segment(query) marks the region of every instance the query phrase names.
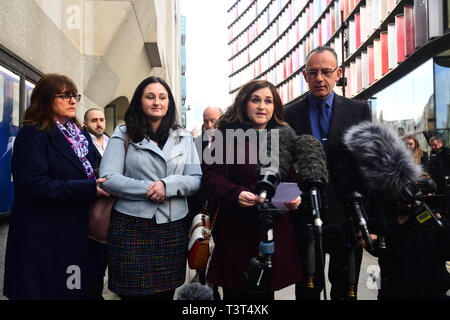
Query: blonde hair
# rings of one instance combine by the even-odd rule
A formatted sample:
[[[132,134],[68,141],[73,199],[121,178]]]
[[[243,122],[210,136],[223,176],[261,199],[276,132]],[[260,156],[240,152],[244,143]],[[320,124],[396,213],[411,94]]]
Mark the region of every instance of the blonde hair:
[[[405,136],[404,140],[413,140],[414,142],[414,148],[412,149],[413,153],[413,155],[417,164],[423,164],[421,163],[423,152],[420,146],[420,144],[416,136],[411,134],[412,135],[409,135]]]

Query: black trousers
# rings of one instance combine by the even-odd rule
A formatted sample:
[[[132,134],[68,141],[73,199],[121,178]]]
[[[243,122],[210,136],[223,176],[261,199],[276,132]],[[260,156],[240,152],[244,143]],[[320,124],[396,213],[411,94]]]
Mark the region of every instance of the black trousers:
[[[91,239],[88,239],[88,300],[104,300],[102,295],[104,286],[104,278],[108,260],[107,253],[107,249],[106,245]]]
[[[330,258],[328,269],[328,279],[331,285],[331,289],[327,287],[327,298],[331,298],[331,300],[355,300],[357,296],[357,288],[363,251],[362,247],[352,245],[352,239],[349,239],[348,233],[344,225],[335,224],[323,227],[323,252],[329,254]],[[307,273],[308,255],[308,242],[311,236],[310,229],[304,221],[296,221],[295,229],[296,233],[297,245],[302,263],[303,280],[295,285],[296,300],[320,300],[320,294],[324,286],[324,270],[321,266],[322,262],[326,260],[324,255],[321,260],[319,253],[319,247],[317,241],[315,244],[315,273],[313,276],[312,287]]]

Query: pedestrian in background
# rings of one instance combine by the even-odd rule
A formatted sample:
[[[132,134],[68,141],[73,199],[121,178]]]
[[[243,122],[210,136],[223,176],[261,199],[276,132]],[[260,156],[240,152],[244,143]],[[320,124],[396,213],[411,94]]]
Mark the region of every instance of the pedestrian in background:
[[[87,299],[88,221],[88,205],[99,196],[109,195],[98,186],[105,179],[96,179],[91,163],[95,158],[94,150],[80,130],[80,126],[76,119],[77,102],[81,99],[74,81],[65,76],[54,74],[47,74],[40,79],[32,92],[30,105],[24,114],[23,125],[15,141],[12,162],[12,171],[15,190],[14,200],[9,228],[5,262],[4,295],[10,299]]]
[[[450,148],[444,146],[443,141],[441,137],[437,135],[430,138],[430,145],[432,149],[429,160],[429,172],[432,178],[436,182],[438,193],[444,196],[442,201],[440,205],[441,214],[449,218],[450,214]]]
[[[84,124],[85,135],[90,139],[95,147],[96,158],[96,162],[94,171],[98,174],[98,169],[105,150],[110,138],[105,132],[106,122],[105,116],[103,111],[98,108],[91,108],[85,112],[83,125]]]
[[[441,138],[437,135],[430,138],[430,145],[432,149],[430,156],[430,161],[429,166],[430,174],[438,186],[438,190],[441,194],[445,194],[447,190],[448,186],[447,186],[450,182],[450,150],[448,147],[444,146]]]
[[[428,172],[428,156],[426,152],[422,151],[420,144],[416,136],[411,134],[412,135],[406,135],[404,139],[408,148],[412,151],[416,164],[421,165],[424,170],[424,171]]]
[[[211,147],[211,140],[213,136],[217,122],[223,114],[222,110],[216,106],[207,106],[203,113],[203,120],[202,131],[200,135],[194,139],[195,146],[201,162],[202,169],[204,168],[203,155],[204,150]],[[189,212],[190,212],[188,222],[190,228],[190,224],[195,215],[203,211],[203,208],[207,208],[208,204],[205,190],[201,187],[198,193],[188,198]],[[198,271],[197,269],[193,282],[198,281],[204,285],[206,284],[205,271]],[[213,286],[213,292],[216,300],[220,300],[220,295],[217,286]]]
[[[108,284],[111,291],[117,294],[124,300],[137,299],[160,300],[173,299],[175,289],[183,284],[185,280],[187,252],[187,234],[183,226],[183,219],[188,213],[186,197],[195,193],[200,189],[201,169],[191,134],[176,124],[176,105],[170,88],[162,78],[150,77],[142,81],[136,89],[125,115],[125,124],[116,128],[105,151],[100,167],[100,176],[107,179],[102,187],[117,198],[113,208],[107,242],[109,259],[108,264]],[[126,136],[130,139],[125,161],[125,148],[124,143]]]
[[[211,145],[211,138],[213,135],[216,123],[222,115],[222,111],[219,107],[209,106],[203,111],[203,122],[201,134],[193,140],[196,146],[197,151],[201,160],[203,159],[203,153],[206,148]],[[202,165],[203,167],[203,160]]]
[[[270,287],[268,292],[261,294],[250,292],[249,287],[245,280],[244,274],[251,259],[258,256],[259,243],[262,239],[263,229],[257,207],[258,198],[255,194],[255,187],[257,180],[256,164],[250,162],[250,156],[258,147],[258,143],[247,138],[244,144],[238,144],[233,141],[226,141],[226,130],[254,130],[256,137],[258,131],[264,129],[270,130],[287,126],[284,121],[282,102],[275,87],[269,82],[262,80],[255,80],[246,84],[241,88],[232,105],[219,120],[217,134],[221,134],[225,143],[217,148],[223,148],[224,159],[209,165],[205,165],[203,180],[203,187],[216,204],[220,203],[221,207],[217,215],[213,231],[215,246],[206,277],[208,281],[223,288],[223,300],[250,300],[257,299],[274,300],[274,292],[301,280],[299,271],[301,267],[297,252],[294,232],[290,216],[281,216],[276,220],[274,231],[275,252],[272,258],[273,265],[270,272]],[[298,208],[301,200],[299,196],[287,204],[290,210]],[[234,158],[231,163],[227,164],[226,155],[234,153]],[[245,156],[244,164],[238,164],[237,157]],[[213,207],[210,212],[216,212]]]
[[[106,245],[95,240],[89,238],[88,241],[89,256],[88,263],[88,299],[93,300],[104,300],[102,295],[104,286],[104,278],[107,265],[107,250]],[[105,127],[106,123],[103,111],[97,108],[91,108],[84,113],[84,129],[83,133],[91,144],[95,147],[95,163],[92,163],[97,179],[98,177],[98,171],[103,154],[109,140],[109,136],[105,132]]]

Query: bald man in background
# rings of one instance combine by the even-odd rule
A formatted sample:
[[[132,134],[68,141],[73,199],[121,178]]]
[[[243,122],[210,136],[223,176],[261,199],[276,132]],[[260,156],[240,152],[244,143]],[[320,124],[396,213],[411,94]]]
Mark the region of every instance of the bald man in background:
[[[215,124],[222,115],[222,111],[219,107],[213,106],[209,106],[204,109],[203,116],[203,122],[201,135],[194,139],[194,142],[196,146],[199,157],[203,168],[203,152],[208,145],[213,131],[206,131],[214,128]],[[205,135],[206,132],[206,137]]]
[[[222,110],[218,107],[212,106],[208,106],[203,113],[203,122],[201,135],[195,138],[194,141],[201,164],[203,170],[203,151],[208,147],[210,139],[214,131],[215,124],[222,115]],[[205,204],[207,199],[202,187],[199,192],[192,196],[188,197],[189,215],[190,220],[197,214],[201,212]],[[198,271],[195,278],[198,278],[199,283],[206,284],[205,273]],[[220,301],[220,298],[217,287],[213,288],[215,299]],[[197,282],[197,279],[192,280]]]

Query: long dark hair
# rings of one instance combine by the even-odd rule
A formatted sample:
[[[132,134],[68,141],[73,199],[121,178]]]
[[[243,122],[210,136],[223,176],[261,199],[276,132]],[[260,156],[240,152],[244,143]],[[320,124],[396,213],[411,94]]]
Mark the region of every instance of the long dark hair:
[[[264,88],[270,88],[273,97],[274,109],[272,118],[269,121],[266,128],[269,129],[280,126],[289,126],[284,120],[283,104],[276,88],[273,84],[265,80],[252,80],[241,87],[233,103],[219,120],[216,126],[221,130],[229,128],[251,128],[252,126],[246,111],[248,102],[251,98],[253,93],[258,90]]]
[[[157,141],[160,146],[163,147],[168,138],[170,128],[175,130],[180,127],[177,124],[177,112],[174,98],[169,86],[164,80],[158,77],[151,76],[143,80],[138,86],[135,91],[129,106],[125,114],[125,121],[127,129],[127,132],[133,142],[140,142],[145,138]],[[144,90],[148,85],[154,83],[159,83],[168,91],[169,103],[167,113],[163,118],[159,127],[155,133],[153,131],[147,117],[142,110],[142,104],[141,102]]]
[[[22,121],[23,125],[32,125],[36,126],[41,130],[49,130],[55,123],[55,113],[53,110],[53,102],[55,98],[55,95],[62,93],[68,93],[74,95],[78,94],[78,89],[73,81],[68,76],[51,73],[43,76],[37,83],[31,94],[30,105],[26,110]],[[74,117],[72,120],[79,128],[80,126],[79,122]]]

